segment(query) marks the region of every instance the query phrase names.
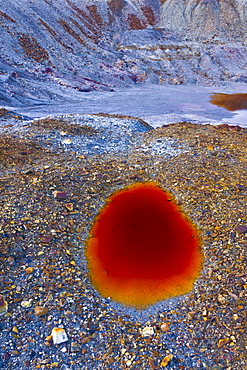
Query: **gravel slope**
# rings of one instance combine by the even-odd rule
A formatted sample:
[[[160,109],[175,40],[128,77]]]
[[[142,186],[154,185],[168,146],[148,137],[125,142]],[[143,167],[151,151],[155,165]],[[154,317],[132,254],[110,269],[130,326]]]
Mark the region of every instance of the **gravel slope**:
[[[247,366],[244,332],[246,296],[246,266],[245,255],[247,226],[246,203],[246,129],[226,126],[195,125],[190,123],[178,123],[152,130],[148,126],[133,118],[92,116],[81,117],[83,125],[75,125],[73,116],[47,118],[39,123],[22,120],[21,116],[15,117],[9,112],[2,112],[1,124],[5,131],[1,135],[0,157],[1,161],[1,222],[0,241],[2,270],[0,275],[1,289],[9,310],[0,317],[0,361],[2,369],[41,369],[56,368],[64,370],[93,369],[199,369],[223,369],[242,370]],[[151,180],[156,182],[174,195],[179,205],[200,229],[203,244],[204,268],[192,291],[187,295],[162,302],[144,311],[136,311],[100,297],[91,285],[87,273],[84,255],[84,245],[93,219],[111,193],[134,182]],[[58,143],[65,125],[62,119],[66,119],[67,134],[62,137],[73,140],[79,135],[83,142],[95,138],[96,146],[104,131],[95,131],[104,126],[111,127],[113,121],[126,127],[128,146],[123,145],[117,153],[81,150],[76,144],[69,151],[69,144],[59,145],[53,150],[54,142]],[[54,344],[51,334],[55,327],[64,329],[67,336],[61,344]],[[152,152],[152,148],[167,142],[174,150],[168,154],[166,146],[157,153]],[[109,148],[119,132],[112,129],[112,137],[108,131]],[[149,150],[143,152],[138,150],[145,145]],[[16,132],[16,122],[23,126]]]

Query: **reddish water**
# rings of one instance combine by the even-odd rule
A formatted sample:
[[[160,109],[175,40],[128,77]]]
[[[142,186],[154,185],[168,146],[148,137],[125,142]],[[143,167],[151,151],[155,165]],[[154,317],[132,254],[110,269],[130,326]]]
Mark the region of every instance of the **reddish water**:
[[[247,109],[247,94],[245,93],[228,94],[220,93],[216,93],[212,95],[211,94],[211,99],[210,101],[211,103],[220,107],[224,107],[226,109],[230,111],[234,111],[238,110]]]
[[[96,218],[90,232],[91,236],[87,242],[86,255],[92,283],[102,296],[111,298],[121,303],[138,308],[144,308],[160,300],[189,292],[201,269],[202,257],[200,250],[200,239],[196,228],[181,212],[170,195],[155,184],[150,183],[138,183],[115,193],[107,201],[106,205]]]

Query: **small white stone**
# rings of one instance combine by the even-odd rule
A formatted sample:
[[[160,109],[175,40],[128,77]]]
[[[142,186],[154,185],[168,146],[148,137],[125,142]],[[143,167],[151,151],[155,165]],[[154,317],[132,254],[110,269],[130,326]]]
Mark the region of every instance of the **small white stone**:
[[[62,328],[53,328],[52,331],[51,335],[52,335],[54,345],[55,344],[59,344],[67,341],[68,339],[67,335],[64,329]]]
[[[25,300],[21,302],[21,307],[26,308],[30,308],[32,305],[33,300],[31,299],[27,300]]]
[[[72,144],[72,139],[68,139],[70,138],[64,140],[63,139],[62,144],[68,144],[66,145]]]
[[[141,330],[141,333],[143,337],[150,336],[154,335],[154,331],[153,327],[149,326],[145,327]]]
[[[221,294],[219,294],[217,298],[219,303],[222,304],[226,303],[226,298]]]

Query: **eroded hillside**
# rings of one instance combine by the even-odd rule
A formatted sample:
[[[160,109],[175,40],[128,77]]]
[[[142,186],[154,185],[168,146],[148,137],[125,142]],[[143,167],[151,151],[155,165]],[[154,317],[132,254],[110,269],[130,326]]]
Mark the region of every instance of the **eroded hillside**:
[[[83,92],[88,92],[92,90],[109,90],[119,87],[129,86],[140,83],[199,84],[219,84],[226,81],[246,82],[247,54],[246,42],[247,26],[247,3],[241,0],[211,1],[188,0],[184,1],[170,0],[163,1],[155,0],[83,0],[40,0],[39,2],[27,0],[13,1],[2,0],[0,8],[1,43],[0,48],[0,99],[2,105],[13,105],[41,103],[64,99],[78,100]]]

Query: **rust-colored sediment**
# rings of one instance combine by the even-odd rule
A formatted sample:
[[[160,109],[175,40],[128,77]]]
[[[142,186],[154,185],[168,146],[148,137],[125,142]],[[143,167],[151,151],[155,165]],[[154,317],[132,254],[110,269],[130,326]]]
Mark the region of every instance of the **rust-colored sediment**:
[[[230,111],[234,111],[238,110],[247,109],[247,94],[245,93],[228,94],[222,93],[215,93],[210,96],[211,100],[209,102],[220,107],[224,107],[226,109]]]
[[[164,299],[188,293],[192,288],[194,282],[199,275],[202,264],[202,256],[200,248],[200,238],[195,226],[179,209],[171,195],[152,182],[138,183],[118,191],[108,198],[106,204],[95,219],[94,223],[90,231],[90,236],[87,241],[86,252],[89,274],[93,285],[103,297],[108,297],[123,304],[137,308],[142,309]]]

